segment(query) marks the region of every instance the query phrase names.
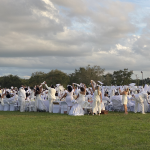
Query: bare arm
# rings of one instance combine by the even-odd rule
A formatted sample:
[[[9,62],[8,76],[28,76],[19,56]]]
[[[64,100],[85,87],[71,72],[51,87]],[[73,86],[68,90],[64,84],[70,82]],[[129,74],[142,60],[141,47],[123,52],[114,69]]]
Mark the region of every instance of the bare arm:
[[[79,94],[78,94],[76,99],[75,99],[76,101],[79,96]]]
[[[72,86],[75,91],[75,87],[73,83],[72,82]]]
[[[65,93],[60,100],[61,102],[62,98],[63,98],[67,96],[67,93]]]
[[[87,85],[83,84],[84,85],[84,89],[85,91],[83,93],[85,96],[86,94],[86,86]]]
[[[42,91],[42,86],[40,86],[40,94]]]
[[[100,98],[102,103],[102,93],[100,93]]]
[[[92,80],[91,79],[91,83],[93,91],[94,93],[95,89],[96,88],[94,88]]]

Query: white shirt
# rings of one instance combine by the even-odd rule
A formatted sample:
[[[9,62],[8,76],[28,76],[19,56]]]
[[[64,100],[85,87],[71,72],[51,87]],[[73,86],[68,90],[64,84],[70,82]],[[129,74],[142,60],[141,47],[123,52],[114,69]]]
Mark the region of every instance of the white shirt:
[[[48,98],[51,99],[56,99],[55,95],[56,91],[54,88],[51,88],[46,85],[48,84],[45,84],[45,85],[48,90]]]

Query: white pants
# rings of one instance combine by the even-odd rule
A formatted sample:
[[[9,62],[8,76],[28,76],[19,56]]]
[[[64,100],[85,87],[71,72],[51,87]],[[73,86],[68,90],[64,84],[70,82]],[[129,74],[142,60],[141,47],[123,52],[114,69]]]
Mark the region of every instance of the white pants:
[[[21,103],[20,112],[25,112],[25,98],[22,98],[21,96],[20,101]]]
[[[56,101],[53,99],[49,99],[49,113],[52,113],[53,111],[53,101]]]
[[[142,109],[142,113],[144,113],[144,105],[143,101],[137,101],[136,99],[135,103],[134,112],[136,113],[137,112],[138,104],[139,103],[141,105]]]
[[[101,104],[100,100],[96,101],[94,99],[92,107],[93,111],[93,113],[97,114],[97,109],[100,114],[101,112]]]

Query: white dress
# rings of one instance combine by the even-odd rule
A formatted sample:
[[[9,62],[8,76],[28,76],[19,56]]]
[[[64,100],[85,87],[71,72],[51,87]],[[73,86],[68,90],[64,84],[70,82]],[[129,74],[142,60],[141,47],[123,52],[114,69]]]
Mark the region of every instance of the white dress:
[[[93,112],[93,113],[97,114],[97,109],[100,114],[101,112],[101,104],[100,95],[98,95],[98,91],[96,89],[94,93],[94,98],[92,106]],[[101,94],[101,91],[100,92]]]
[[[79,97],[77,101],[78,101],[78,104],[80,104],[82,108],[83,108],[83,107],[85,100],[85,95],[84,95],[80,93],[79,92]]]
[[[66,101],[66,102],[68,106],[72,106],[72,102],[71,102],[73,99],[73,89],[71,92],[67,92]]]
[[[125,105],[127,105],[128,99],[127,100],[127,95],[122,95],[122,103]]]
[[[41,94],[37,94],[36,97],[37,106],[38,110],[42,111],[46,111],[46,107],[45,104],[44,104],[42,99],[41,98]]]
[[[76,116],[83,116],[84,114],[84,112],[82,106],[84,104],[85,100],[85,95],[84,95],[80,93],[79,92],[79,97],[76,104],[72,107],[69,113],[69,115]]]

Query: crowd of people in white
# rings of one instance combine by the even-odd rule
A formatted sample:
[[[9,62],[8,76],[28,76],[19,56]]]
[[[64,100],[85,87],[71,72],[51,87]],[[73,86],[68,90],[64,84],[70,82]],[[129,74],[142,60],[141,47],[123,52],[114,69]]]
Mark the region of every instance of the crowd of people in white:
[[[124,111],[127,115],[129,111],[136,112],[134,113],[140,112],[143,114],[150,111],[149,107],[150,99],[149,97],[150,93],[150,86],[146,85],[144,86],[137,86],[133,83],[127,86],[103,86],[99,80],[96,84],[92,79],[91,81],[91,87],[87,88],[85,84],[81,83],[79,84],[73,83],[72,85],[68,85],[66,90],[62,85],[58,84],[54,85],[48,86],[45,81],[41,85],[37,85],[33,88],[27,87],[22,85],[19,89],[16,87],[11,87],[11,89],[1,88],[0,91],[0,111],[18,111],[23,112],[27,111],[42,112],[56,113],[60,113],[64,114],[65,113],[69,115],[78,116],[91,113],[93,115],[101,115],[101,110],[116,111]]]

